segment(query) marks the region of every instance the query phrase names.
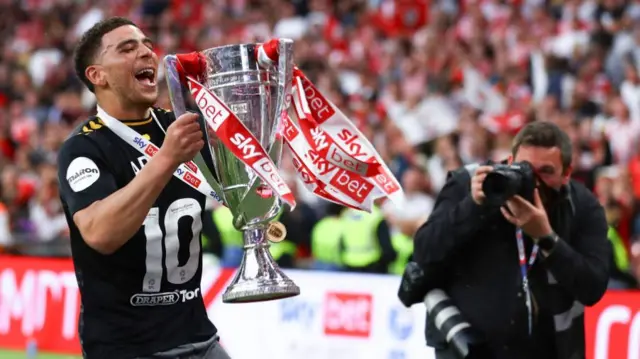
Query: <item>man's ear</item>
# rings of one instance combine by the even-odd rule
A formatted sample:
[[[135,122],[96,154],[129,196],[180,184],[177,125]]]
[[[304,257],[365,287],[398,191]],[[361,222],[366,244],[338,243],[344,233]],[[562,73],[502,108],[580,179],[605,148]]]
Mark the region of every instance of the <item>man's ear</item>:
[[[100,87],[106,85],[106,74],[101,69],[99,65],[90,65],[85,70],[85,75],[88,80],[96,87]]]
[[[563,184],[565,185],[570,182],[569,181],[571,177],[573,168],[572,167],[570,164],[564,171],[563,176]]]

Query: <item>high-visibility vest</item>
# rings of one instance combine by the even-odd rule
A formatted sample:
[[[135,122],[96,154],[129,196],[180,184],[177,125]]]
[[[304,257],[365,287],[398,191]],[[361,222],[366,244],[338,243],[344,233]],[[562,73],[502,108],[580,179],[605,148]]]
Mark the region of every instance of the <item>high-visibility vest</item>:
[[[402,275],[407,264],[410,256],[412,255],[414,247],[413,239],[401,232],[397,232],[391,237],[392,245],[397,254],[396,260],[390,264],[389,269],[389,273],[395,274]]]
[[[222,267],[233,268],[238,267],[241,263],[243,256],[243,248],[244,244],[242,232],[236,229],[233,224],[233,215],[229,208],[222,206],[220,206],[213,211],[213,220],[219,233],[223,248],[221,262]]]
[[[229,208],[224,206],[220,206],[213,211],[213,220],[220,235],[223,246],[228,247],[243,247],[243,239],[242,232],[236,229],[233,224],[233,215]]]
[[[220,234],[222,243],[225,248],[236,247],[234,248],[242,249],[244,245],[242,232],[236,229],[233,224],[233,215],[229,208],[220,205],[213,213],[213,218]],[[286,239],[278,243],[270,243],[269,249],[272,256],[277,261],[282,255],[287,254],[295,255],[297,249],[294,243]],[[278,220],[282,214],[279,214],[274,220]]]
[[[283,255],[288,254],[292,256],[296,256],[297,249],[296,245],[292,242],[286,239],[276,243],[270,242],[270,252],[272,256],[276,261],[280,259]]]
[[[608,238],[612,243],[614,259],[616,266],[620,271],[624,272],[628,271],[630,266],[628,253],[624,243],[622,239],[615,228],[609,225]]]
[[[311,249],[314,260],[326,264],[332,264],[338,266],[341,264],[341,253],[340,242],[343,232],[343,222],[341,218],[336,216],[328,216],[317,222],[312,230],[311,237]]]
[[[379,225],[384,219],[382,212],[375,205],[371,213],[350,209],[345,210],[342,215],[342,220],[344,231],[342,238],[343,249],[342,258],[343,265],[355,268],[362,268],[374,263],[380,259],[382,253],[377,236],[377,229]]]

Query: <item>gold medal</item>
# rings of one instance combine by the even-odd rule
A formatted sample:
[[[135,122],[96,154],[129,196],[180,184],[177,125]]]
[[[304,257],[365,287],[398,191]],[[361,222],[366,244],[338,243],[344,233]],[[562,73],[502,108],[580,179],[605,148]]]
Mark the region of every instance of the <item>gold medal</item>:
[[[275,221],[270,223],[268,228],[267,231],[267,237],[270,242],[277,243],[282,241],[285,239],[287,232],[285,226],[280,222]]]

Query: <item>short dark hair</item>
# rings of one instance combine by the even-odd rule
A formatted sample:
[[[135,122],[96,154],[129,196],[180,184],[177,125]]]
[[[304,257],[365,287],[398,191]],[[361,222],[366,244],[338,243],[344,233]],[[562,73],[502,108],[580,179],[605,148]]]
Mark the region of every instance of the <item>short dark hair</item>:
[[[131,25],[138,26],[130,20],[122,17],[111,17],[97,23],[84,33],[77,44],[74,51],[74,68],[77,76],[87,87],[93,93],[95,89],[93,85],[85,75],[86,68],[90,66],[102,44],[102,39],[104,35],[122,26]]]
[[[521,146],[532,146],[549,148],[556,147],[560,149],[563,168],[564,171],[572,164],[572,145],[569,136],[554,123],[548,122],[535,121],[527,125],[517,133],[513,141],[512,148],[512,155],[515,157],[518,151]]]

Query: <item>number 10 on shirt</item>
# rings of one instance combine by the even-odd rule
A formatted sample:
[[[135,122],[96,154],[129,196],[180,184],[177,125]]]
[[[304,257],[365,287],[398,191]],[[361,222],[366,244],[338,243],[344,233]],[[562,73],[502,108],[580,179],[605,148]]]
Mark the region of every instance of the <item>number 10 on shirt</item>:
[[[174,284],[184,284],[194,277],[199,267],[200,247],[200,234],[202,227],[202,221],[201,217],[202,209],[198,201],[192,198],[181,198],[171,203],[162,217],[158,207],[151,208],[143,224],[146,241],[146,270],[142,285],[143,292],[160,292],[165,267],[167,282]],[[189,243],[189,257],[186,263],[180,267],[178,256],[180,245],[178,222],[188,216],[192,218],[191,232],[192,237]],[[165,233],[163,233],[160,224],[161,219],[164,223]],[[164,248],[165,255],[164,267],[162,261]]]

